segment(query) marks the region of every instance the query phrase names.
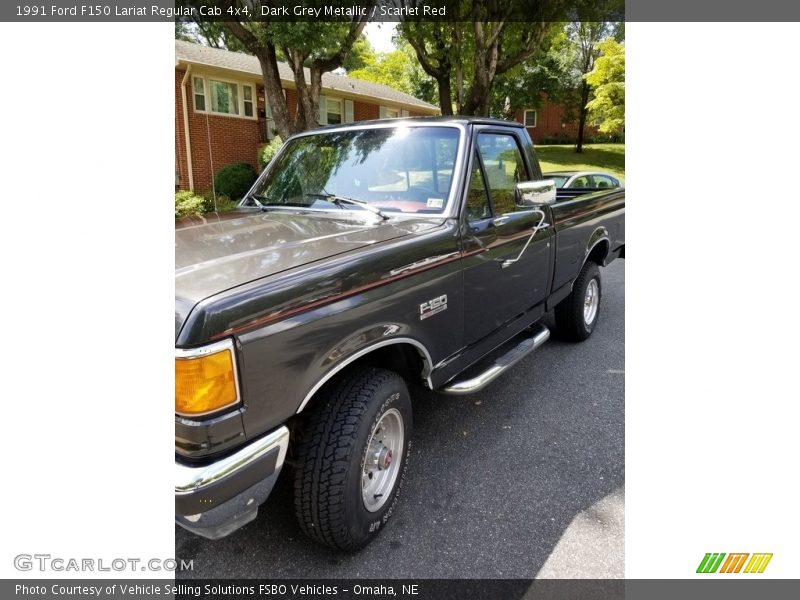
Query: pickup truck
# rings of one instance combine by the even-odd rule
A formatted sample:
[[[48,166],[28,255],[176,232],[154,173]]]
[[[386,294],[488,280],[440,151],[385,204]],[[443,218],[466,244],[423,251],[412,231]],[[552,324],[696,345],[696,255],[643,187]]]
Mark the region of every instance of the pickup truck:
[[[543,180],[531,140],[522,125],[484,118],[440,117],[359,122],[301,133],[289,139],[233,212],[176,220],[175,405],[176,523],[211,540],[222,537],[254,519],[285,465],[293,482],[295,510],[301,529],[315,540],[338,549],[353,550],[366,546],[396,511],[409,461],[413,409],[408,386],[421,385],[445,394],[468,395],[483,388],[549,339],[550,332],[539,320],[552,309],[559,336],[576,342],[590,337],[600,317],[602,287],[599,268],[624,255],[624,189],[612,189],[560,200],[553,180]]]

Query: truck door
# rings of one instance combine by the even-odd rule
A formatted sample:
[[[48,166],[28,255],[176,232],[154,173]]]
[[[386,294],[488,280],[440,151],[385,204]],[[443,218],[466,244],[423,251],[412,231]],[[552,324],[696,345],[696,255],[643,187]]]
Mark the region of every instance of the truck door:
[[[466,219],[463,238],[465,341],[467,345],[478,341],[518,316],[545,300],[550,273],[550,240],[552,228],[549,209],[534,210],[517,202],[516,183],[530,180],[531,176],[522,154],[521,140],[512,132],[487,128],[475,128],[466,203]]]

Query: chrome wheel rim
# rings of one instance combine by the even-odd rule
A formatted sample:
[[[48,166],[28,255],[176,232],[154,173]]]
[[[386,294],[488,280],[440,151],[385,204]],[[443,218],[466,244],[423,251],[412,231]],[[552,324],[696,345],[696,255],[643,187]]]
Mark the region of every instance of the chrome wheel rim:
[[[584,301],[584,306],[583,313],[585,324],[590,325],[592,324],[596,316],[599,304],[599,287],[596,279],[592,279],[588,284]]]
[[[370,512],[375,512],[381,509],[390,496],[398,476],[402,459],[402,453],[404,440],[403,417],[397,409],[393,408],[385,412],[374,428],[367,443],[367,450],[362,473],[362,498],[365,508]]]

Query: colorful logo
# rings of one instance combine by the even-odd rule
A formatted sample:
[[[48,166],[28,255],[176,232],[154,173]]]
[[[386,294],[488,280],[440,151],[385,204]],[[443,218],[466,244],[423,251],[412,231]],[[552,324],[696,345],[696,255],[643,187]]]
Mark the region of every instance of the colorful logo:
[[[730,554],[720,553],[706,553],[696,570],[697,573],[763,573],[771,559],[773,555],[772,553],[734,553]]]

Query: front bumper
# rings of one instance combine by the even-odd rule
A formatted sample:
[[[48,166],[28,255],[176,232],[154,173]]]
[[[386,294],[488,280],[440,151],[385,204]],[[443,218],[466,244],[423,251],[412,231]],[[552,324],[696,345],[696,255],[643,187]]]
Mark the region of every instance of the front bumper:
[[[209,539],[218,539],[227,535],[256,518],[259,505],[265,501],[271,491],[284,463],[289,442],[289,430],[284,426],[245,446],[229,456],[204,466],[191,466],[175,462],[175,496],[176,522],[186,529]]]

